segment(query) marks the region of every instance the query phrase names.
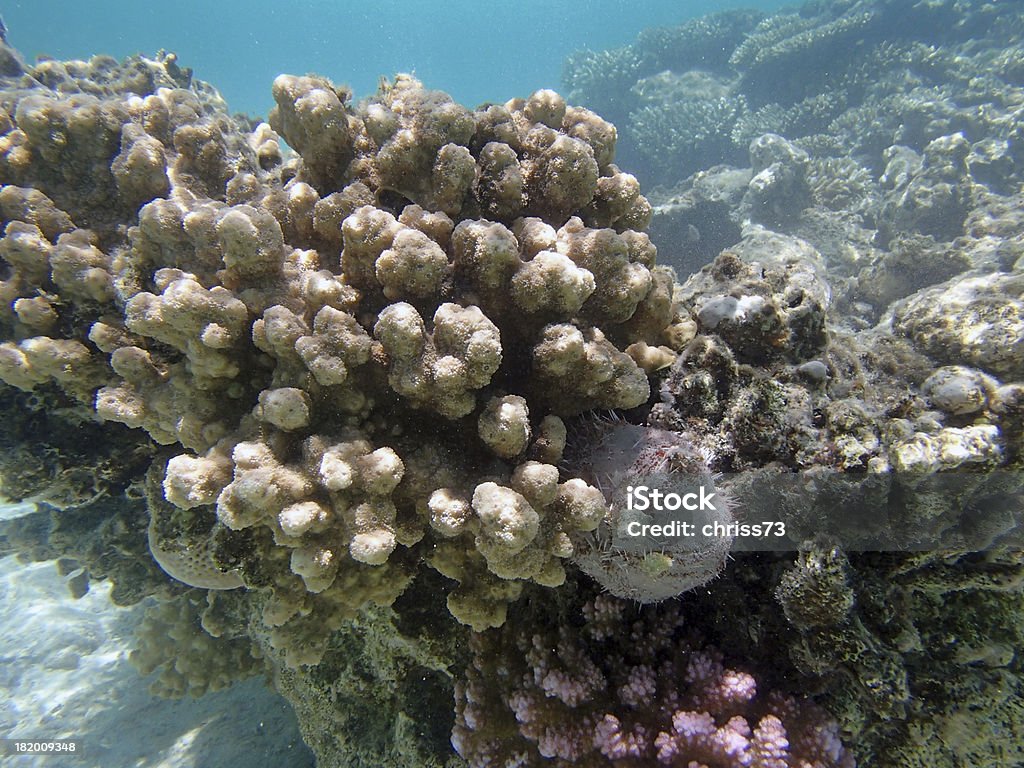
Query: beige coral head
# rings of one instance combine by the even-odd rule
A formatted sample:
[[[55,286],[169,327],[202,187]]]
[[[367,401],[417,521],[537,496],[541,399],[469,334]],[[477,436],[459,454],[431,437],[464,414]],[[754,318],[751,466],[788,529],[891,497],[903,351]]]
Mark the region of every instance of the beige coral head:
[[[300,389],[289,387],[265,390],[259,394],[259,403],[256,409],[257,417],[283,430],[289,431],[301,429],[309,425],[311,416],[311,401],[307,393]]]
[[[352,558],[360,562],[371,565],[380,565],[386,562],[389,556],[396,546],[396,541],[394,533],[382,528],[357,534],[352,540],[349,546],[349,551]]]
[[[495,454],[504,458],[512,458],[523,452],[529,444],[531,433],[527,403],[524,397],[514,395],[492,398],[488,402],[478,421],[478,433],[482,440]]]
[[[541,123],[551,128],[560,129],[566,113],[566,104],[564,99],[555,91],[548,89],[542,89],[533,93],[526,102],[524,112],[531,121]]]
[[[473,494],[472,505],[481,523],[481,534],[485,541],[498,547],[508,554],[514,554],[523,550],[537,536],[540,520],[538,514],[523,496],[510,488],[504,487],[492,482],[485,482],[477,486]]]

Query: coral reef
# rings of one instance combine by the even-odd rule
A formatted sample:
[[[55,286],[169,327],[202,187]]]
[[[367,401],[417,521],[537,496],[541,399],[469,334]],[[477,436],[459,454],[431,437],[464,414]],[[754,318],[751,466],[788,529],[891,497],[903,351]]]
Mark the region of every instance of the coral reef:
[[[408,589],[391,607],[367,609],[333,635],[319,665],[303,670],[287,668],[264,634],[256,630],[256,641],[277,670],[275,685],[296,711],[304,739],[317,755],[318,764],[333,766],[358,766],[452,768],[465,764],[453,752],[450,742],[453,720],[454,671],[465,665],[466,629],[433,605],[442,577],[428,573]],[[258,613],[251,618],[257,626],[261,623]]]
[[[294,690],[314,690],[306,669],[319,665],[373,604],[389,607],[429,567],[440,573],[418,597],[427,606],[446,606],[459,621],[476,628],[499,625],[526,581],[550,587],[562,584],[575,533],[593,529],[608,509],[600,491],[559,470],[567,419],[593,408],[631,409],[649,400],[648,371],[670,363],[671,273],[656,266],[656,251],[642,232],[651,213],[635,179],[613,165],[616,130],[592,112],[571,106],[551,90],[473,112],[401,75],[361,106],[323,78],[281,76],[272,87],[277,106],[266,123],[253,126],[228,116],[218,96],[166,57],[117,63],[108,59],[19,67],[5,78],[0,162],[4,312],[0,316],[0,381],[22,414],[3,488],[9,498],[41,500],[50,506],[4,525],[4,549],[37,558],[60,557],[80,593],[92,578],[112,578],[115,598],[128,603],[152,595],[163,599],[141,631],[136,661],[144,672],[160,670],[163,694],[201,693],[256,668],[252,640],[276,668],[292,670]],[[71,436],[80,424],[93,442],[87,458]],[[341,760],[338,746],[323,744],[323,759]],[[71,475],[97,469],[92,487]],[[422,751],[421,737],[407,734],[408,749]]]
[[[728,59],[737,41],[753,29],[763,17],[754,11],[727,11],[694,19],[673,28],[645,29],[633,44],[610,51],[581,50],[566,58],[562,78],[570,98],[584,103],[618,126],[624,137],[618,152],[622,163],[649,173],[660,166],[674,179],[705,165],[709,159],[736,153],[729,135],[732,125],[746,113],[746,105],[735,97],[728,84],[733,72]]]
[[[862,760],[879,765],[952,765],[974,762],[1008,765],[1019,760],[1020,744],[999,734],[1018,728],[1020,679],[1012,648],[1019,642],[1022,569],[1019,554],[925,554],[906,557],[875,555],[846,556],[836,550],[817,545],[806,548],[780,579],[776,593],[789,621],[800,630],[800,638],[791,651],[796,665],[832,688],[827,700],[844,722],[863,730]]]
[[[278,76],[267,123],[230,117],[218,95],[169,56],[28,64],[0,42],[0,396],[8,420],[0,492],[39,508],[0,525],[0,552],[58,561],[74,593],[111,578],[118,603],[156,598],[135,659],[172,695],[202,691],[265,668],[298,712],[305,737],[323,765],[459,766],[461,756],[473,765],[612,764],[816,766],[993,764],[1020,759],[1006,738],[1020,731],[1020,465],[1024,440],[1020,271],[1024,262],[1021,203],[1019,16],[1000,3],[838,0],[771,17],[731,11],[644,35],[619,51],[578,53],[567,63],[568,100],[549,90],[472,111],[402,74],[363,102],[321,76]],[[623,540],[623,485],[651,475],[666,483],[707,482],[725,502],[719,522],[784,521],[789,537],[776,548],[735,535],[705,547]],[[662,187],[650,203],[623,161]]]

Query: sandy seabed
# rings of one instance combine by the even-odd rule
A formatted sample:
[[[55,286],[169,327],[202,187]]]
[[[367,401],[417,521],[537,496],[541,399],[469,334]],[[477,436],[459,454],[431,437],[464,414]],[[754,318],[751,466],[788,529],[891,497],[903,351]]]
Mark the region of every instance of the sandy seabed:
[[[287,703],[258,678],[197,699],[174,701],[155,697],[148,692],[149,680],[141,677],[127,660],[133,644],[133,627],[141,618],[145,604],[122,609],[109,602],[109,583],[94,583],[86,597],[74,601],[53,562],[22,564],[14,557],[0,558],[0,738],[71,739],[78,741],[78,754],[0,756],[0,764],[14,768],[76,768],[80,766],[111,768],[225,768],[243,765],[254,768],[311,768],[315,761],[301,740],[295,718]]]

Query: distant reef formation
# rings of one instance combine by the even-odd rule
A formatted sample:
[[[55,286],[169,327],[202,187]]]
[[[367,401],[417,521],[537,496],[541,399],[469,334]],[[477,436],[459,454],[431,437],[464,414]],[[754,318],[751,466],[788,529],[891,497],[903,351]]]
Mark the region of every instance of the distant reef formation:
[[[604,51],[581,50],[567,59],[562,76],[569,99],[598,111],[620,128],[619,158],[648,184],[672,182],[718,163],[745,164],[749,143],[766,132],[783,135],[817,154],[853,158],[876,173],[884,167],[883,150],[895,143],[922,151],[931,140],[962,130],[970,143],[1011,139],[1015,93],[1024,83],[1020,11],[1012,3],[959,1],[849,0],[807,3],[770,17],[753,11],[728,11],[701,17],[675,27],[644,30],[631,45]],[[995,115],[975,109],[982,104],[999,109]]]
[[[576,54],[567,65],[568,100],[550,90],[471,110],[401,74],[363,102],[323,77],[280,75],[271,86],[275,106],[265,122],[237,115],[173,55],[29,64],[0,40],[0,409],[4,416],[0,494],[37,510],[0,524],[0,553],[56,562],[75,595],[106,578],[119,604],[154,598],[131,658],[164,696],[198,695],[263,672],[292,704],[320,767],[611,766],[806,767],[1012,765],[1023,755],[1021,469],[1024,438],[1024,255],[1021,18],[1004,3],[880,2],[813,3],[780,17],[720,13],[670,30],[651,30],[620,52]],[[625,546],[623,485],[648,476],[711,478],[728,504],[721,522],[785,521],[789,539],[782,551],[750,551],[738,535],[698,550],[675,542]],[[646,197],[626,161],[662,186]]]

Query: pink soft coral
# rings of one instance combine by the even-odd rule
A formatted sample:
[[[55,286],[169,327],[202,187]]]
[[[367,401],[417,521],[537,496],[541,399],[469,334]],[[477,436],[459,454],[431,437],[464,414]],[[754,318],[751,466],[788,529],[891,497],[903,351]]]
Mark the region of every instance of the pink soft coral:
[[[762,694],[752,674],[726,666],[715,648],[703,647],[683,630],[677,604],[665,604],[637,609],[605,594],[588,601],[582,608],[583,624],[529,622],[514,631],[514,624],[473,638],[474,660],[457,689],[457,720],[452,742],[473,768],[526,768],[530,766],[670,766],[674,768],[852,768],[854,760],[841,744],[837,728],[818,707],[778,693]]]

